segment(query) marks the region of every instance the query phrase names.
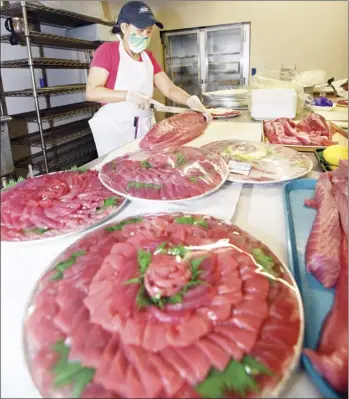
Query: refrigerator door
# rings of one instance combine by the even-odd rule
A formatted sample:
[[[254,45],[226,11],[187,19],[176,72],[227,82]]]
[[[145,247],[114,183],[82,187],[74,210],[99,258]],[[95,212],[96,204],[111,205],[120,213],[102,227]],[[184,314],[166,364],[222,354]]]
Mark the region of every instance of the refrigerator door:
[[[244,24],[235,24],[226,26],[207,28],[205,30],[205,44],[204,48],[205,54],[204,56],[205,62],[202,73],[204,78],[203,92],[208,92],[222,90],[232,89],[243,86],[247,82],[243,72],[246,71],[245,56],[246,47],[244,44],[245,35],[244,30]]]
[[[199,30],[188,30],[190,31],[168,33],[164,33],[165,62],[166,68],[166,72],[174,84],[180,87],[191,95],[196,95],[200,97],[202,92],[200,52]],[[168,105],[178,105],[168,99]]]

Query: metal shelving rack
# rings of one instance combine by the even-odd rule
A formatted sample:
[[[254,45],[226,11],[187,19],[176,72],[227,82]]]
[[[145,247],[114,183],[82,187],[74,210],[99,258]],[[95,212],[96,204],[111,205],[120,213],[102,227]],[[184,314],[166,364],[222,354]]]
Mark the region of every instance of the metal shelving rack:
[[[42,122],[66,118],[97,111],[100,105],[96,103],[83,102],[44,109],[40,109],[38,100],[39,96],[70,94],[84,91],[85,85],[66,85],[51,87],[37,88],[35,74],[35,68],[48,69],[88,69],[90,63],[66,59],[59,59],[42,57],[32,58],[31,46],[41,46],[64,49],[81,50],[89,53],[97,48],[102,43],[54,35],[37,31],[29,31],[28,22],[32,22],[64,28],[80,27],[96,23],[110,26],[114,23],[96,18],[60,9],[55,9],[34,1],[22,1],[1,7],[0,17],[22,17],[24,22],[24,34],[16,34],[18,45],[26,46],[29,58],[0,62],[0,68],[30,68],[32,88],[17,91],[3,92],[1,96],[10,97],[34,97],[35,111],[12,115],[13,120],[18,119],[37,123],[38,127],[37,132],[11,138],[12,145],[28,145],[42,148],[42,152],[15,161],[15,167],[26,167],[30,163],[41,172],[47,172],[68,166],[72,162],[79,160],[84,163],[90,161],[92,156],[97,156],[92,135],[88,125],[88,118],[43,130]],[[11,35],[0,36],[0,42],[9,43]]]

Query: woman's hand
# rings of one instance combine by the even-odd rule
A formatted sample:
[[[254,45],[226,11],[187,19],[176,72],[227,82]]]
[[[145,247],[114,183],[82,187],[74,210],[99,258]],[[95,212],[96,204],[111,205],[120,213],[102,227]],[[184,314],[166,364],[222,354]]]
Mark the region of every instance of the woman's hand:
[[[203,113],[204,116],[208,124],[209,124],[212,122],[213,118],[212,116],[206,108],[202,103],[198,97],[194,95],[195,96],[192,96],[188,99],[187,104],[193,111],[195,111]]]
[[[126,101],[131,104],[135,105],[138,108],[142,110],[149,109],[150,107],[150,103],[151,97],[146,96],[138,92],[128,91],[126,97]]]

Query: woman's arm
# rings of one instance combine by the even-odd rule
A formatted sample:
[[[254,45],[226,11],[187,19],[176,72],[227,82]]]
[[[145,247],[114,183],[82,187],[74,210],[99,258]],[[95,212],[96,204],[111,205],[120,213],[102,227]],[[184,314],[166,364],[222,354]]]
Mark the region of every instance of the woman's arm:
[[[116,90],[112,90],[105,87],[105,85],[109,76],[109,73],[106,69],[98,67],[91,67],[89,73],[88,79],[86,87],[86,97],[88,101],[91,101],[103,103],[112,103],[126,101],[127,91]]]
[[[183,90],[174,84],[168,77],[165,72],[160,72],[154,76],[154,84],[157,89],[166,97],[176,103],[186,105],[188,101],[191,96]]]

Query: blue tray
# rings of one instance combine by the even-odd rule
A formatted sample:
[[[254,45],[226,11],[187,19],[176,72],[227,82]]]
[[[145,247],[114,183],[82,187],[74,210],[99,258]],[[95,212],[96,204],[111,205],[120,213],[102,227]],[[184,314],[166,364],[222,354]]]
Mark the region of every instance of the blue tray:
[[[305,259],[305,248],[316,214],[316,210],[304,206],[304,199],[313,198],[316,180],[311,179],[299,179],[285,184],[283,192],[286,215],[288,242],[288,251],[289,267],[296,281],[301,293],[303,301],[305,317],[305,327],[304,346],[315,350],[317,346],[321,331],[322,325],[334,301],[334,289],[326,289],[310,274],[306,272]],[[306,371],[318,389],[325,398],[343,398],[345,397],[333,389],[316,371],[307,357],[303,355],[301,360]]]

